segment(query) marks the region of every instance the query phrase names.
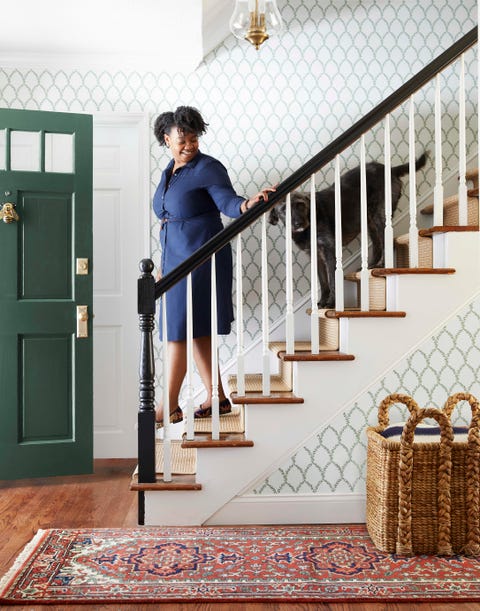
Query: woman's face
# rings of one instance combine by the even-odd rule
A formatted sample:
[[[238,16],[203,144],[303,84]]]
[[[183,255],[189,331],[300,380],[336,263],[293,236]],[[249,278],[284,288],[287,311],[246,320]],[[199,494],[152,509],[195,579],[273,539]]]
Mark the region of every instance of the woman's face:
[[[184,165],[193,159],[198,152],[199,148],[199,140],[196,134],[189,132],[184,132],[173,126],[169,134],[165,134],[165,142],[170,149],[176,166],[179,167]]]

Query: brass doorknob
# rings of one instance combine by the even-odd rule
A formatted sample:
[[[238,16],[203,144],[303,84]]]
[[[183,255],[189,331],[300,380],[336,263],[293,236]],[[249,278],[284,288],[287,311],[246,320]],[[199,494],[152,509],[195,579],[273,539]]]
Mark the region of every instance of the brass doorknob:
[[[3,222],[8,224],[19,220],[19,217],[15,209],[15,204],[9,202],[5,202],[0,210],[0,218]]]

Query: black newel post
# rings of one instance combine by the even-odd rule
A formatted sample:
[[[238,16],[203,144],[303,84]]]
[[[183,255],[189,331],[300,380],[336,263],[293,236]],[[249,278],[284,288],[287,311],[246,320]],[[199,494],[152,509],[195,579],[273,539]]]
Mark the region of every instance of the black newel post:
[[[153,262],[149,259],[143,259],[140,263],[141,276],[138,280],[138,303],[139,325],[141,333],[141,345],[139,375],[140,379],[139,390],[139,396],[140,402],[138,416],[138,479],[139,483],[155,482],[156,478],[155,459],[155,368],[153,344],[153,337],[155,310],[155,280],[152,274],[154,267]]]

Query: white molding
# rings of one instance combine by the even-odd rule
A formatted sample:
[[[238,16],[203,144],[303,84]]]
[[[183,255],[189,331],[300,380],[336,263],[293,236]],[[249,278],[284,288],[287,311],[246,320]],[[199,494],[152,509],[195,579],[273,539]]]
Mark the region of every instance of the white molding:
[[[144,258],[151,258],[150,222],[150,202],[151,198],[150,189],[150,118],[148,113],[108,112],[98,112],[93,114],[93,130],[96,126],[133,125],[138,125],[139,143],[139,169],[140,167],[139,185],[140,201],[132,203],[134,211],[141,215],[141,233],[140,240]]]
[[[335,524],[348,523],[364,523],[366,519],[366,495],[358,493],[322,493],[324,494],[274,495],[250,495],[236,498],[216,512],[206,523],[210,525],[243,524],[288,524],[311,523]]]

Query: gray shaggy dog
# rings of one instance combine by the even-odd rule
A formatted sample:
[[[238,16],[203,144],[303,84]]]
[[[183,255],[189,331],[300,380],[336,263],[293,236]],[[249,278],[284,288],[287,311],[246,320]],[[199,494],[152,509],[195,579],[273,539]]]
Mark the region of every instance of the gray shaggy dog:
[[[335,184],[316,192],[318,274],[321,291],[321,298],[318,304],[320,308],[333,308],[335,304]],[[367,208],[367,220],[369,236],[372,243],[372,249],[368,268],[384,267],[385,192],[384,165],[378,162],[368,162],[366,166]],[[341,177],[342,241],[344,247],[360,234],[360,168],[357,167],[344,173]],[[295,191],[291,196],[292,224],[292,238],[297,247],[310,254],[310,194]],[[407,163],[391,168],[392,215],[396,210],[402,191],[401,177],[409,174],[409,164]],[[268,221],[275,226],[280,221],[285,222],[285,201],[271,209]],[[415,166],[416,172],[425,166],[428,153],[423,153],[416,161]]]

